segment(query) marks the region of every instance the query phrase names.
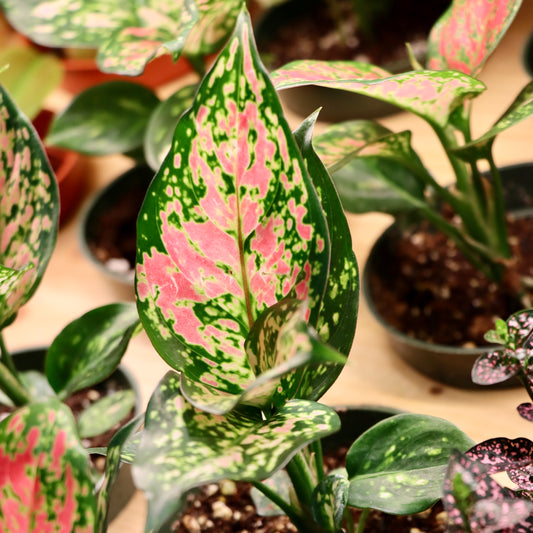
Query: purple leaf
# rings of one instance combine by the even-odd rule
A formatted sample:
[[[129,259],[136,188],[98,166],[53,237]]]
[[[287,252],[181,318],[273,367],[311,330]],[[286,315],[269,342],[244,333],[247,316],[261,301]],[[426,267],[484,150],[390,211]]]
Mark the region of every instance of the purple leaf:
[[[476,361],[472,370],[472,379],[474,383],[481,385],[490,385],[502,382],[517,374],[520,370],[522,366],[521,362],[517,359],[512,351],[507,349],[494,351],[481,355]]]
[[[533,404],[529,403],[521,403],[517,408],[518,413],[525,419],[529,421],[533,422]]]
[[[478,444],[466,452],[466,455],[473,461],[480,463],[486,467],[488,475],[500,472],[507,471],[522,467],[532,462],[533,442],[525,438],[518,438],[513,440],[505,438],[493,438]]]

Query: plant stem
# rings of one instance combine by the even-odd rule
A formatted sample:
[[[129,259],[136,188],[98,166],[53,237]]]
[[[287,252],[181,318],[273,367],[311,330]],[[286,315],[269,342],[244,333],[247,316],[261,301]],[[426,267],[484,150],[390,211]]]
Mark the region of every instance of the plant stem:
[[[322,445],[320,440],[316,440],[309,446],[314,454],[314,459],[315,467],[317,478],[317,483],[323,480],[325,476],[324,467]]]
[[[0,330],[0,355],[1,355],[0,359],[9,370],[13,376],[14,376],[20,381],[18,377],[18,372],[15,366],[12,358],[10,353],[7,349],[2,332]]]
[[[362,509],[361,512],[357,527],[356,533],[363,533],[366,523],[368,517],[370,512],[370,509]]]
[[[17,407],[29,403],[31,399],[26,391],[19,381],[6,365],[0,362],[0,389],[2,389]]]
[[[315,485],[314,481],[307,465],[300,452],[298,452],[285,467],[294,487],[296,493],[301,504],[306,507],[311,507],[313,489]]]

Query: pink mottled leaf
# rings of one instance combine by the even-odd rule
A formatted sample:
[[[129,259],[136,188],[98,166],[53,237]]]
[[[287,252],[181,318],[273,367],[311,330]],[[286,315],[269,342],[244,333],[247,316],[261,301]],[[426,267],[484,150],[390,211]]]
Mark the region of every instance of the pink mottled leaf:
[[[422,117],[430,123],[443,127],[448,123],[451,113],[465,101],[474,97],[484,91],[485,87],[483,83],[459,72],[449,70],[445,71],[436,71],[426,70],[409,72],[392,76],[379,75],[368,66],[366,77],[361,74],[365,72],[358,62],[334,62],[307,60],[303,60],[290,63],[274,72],[271,77],[277,89],[282,89],[307,85],[317,85],[325,87],[340,89],[365,95],[388,102]]]
[[[27,302],[38,286],[49,260],[56,241],[59,207],[57,184],[38,136],[26,117],[22,115],[6,91],[0,87],[0,156],[2,163],[0,174],[0,264],[2,268],[0,275],[0,328],[11,320],[23,304]]]
[[[89,458],[78,439],[75,422],[69,408],[55,399],[37,403],[22,408],[0,422],[0,531],[27,533],[51,531],[62,533],[92,533],[95,529],[96,506],[89,466]]]
[[[138,222],[137,289],[139,313],[144,326],[160,355],[173,367],[192,379],[231,394],[240,394],[255,378],[245,353],[244,343],[249,331],[261,313],[288,295],[309,300],[309,323],[315,326],[327,279],[330,253],[327,227],[317,194],[282,112],[277,95],[259,59],[252,39],[249,19],[244,13],[238,20],[236,31],[202,83],[192,107],[178,122],[171,150],[149,189]]]
[[[517,408],[517,410],[521,417],[529,421],[533,422],[533,404],[528,402],[529,403],[524,403],[520,404]]]
[[[434,26],[429,36],[428,51],[428,68],[438,70],[456,70],[467,74],[476,75],[504,35],[519,9],[523,0],[454,0],[449,8]]]
[[[339,429],[340,423],[337,413],[329,407],[313,402],[302,400],[293,400],[288,402],[270,418],[265,420],[257,409],[234,410],[224,415],[217,415],[199,411],[186,401],[180,393],[179,375],[169,372],[154,393],[148,407],[145,426],[133,468],[135,483],[146,493],[149,503],[147,530],[156,530],[167,519],[179,510],[180,500],[185,492],[200,485],[225,479],[238,479],[254,481],[261,481],[285,465],[300,448]]]

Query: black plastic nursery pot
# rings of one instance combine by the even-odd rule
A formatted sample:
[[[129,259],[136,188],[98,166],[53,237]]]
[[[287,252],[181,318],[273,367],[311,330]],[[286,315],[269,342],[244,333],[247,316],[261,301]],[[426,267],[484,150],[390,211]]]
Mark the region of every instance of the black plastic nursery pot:
[[[370,311],[384,329],[393,349],[404,361],[423,374],[446,385],[469,389],[493,389],[494,387],[483,387],[473,384],[471,377],[472,367],[479,356],[492,350],[494,346],[456,346],[420,340],[399,330],[388,322],[378,308],[375,292],[375,278],[394,280],[396,276],[402,276],[392,250],[402,233],[396,221],[381,235],[371,249],[363,274],[362,290]],[[503,167],[500,171],[504,187],[505,201],[509,214],[518,219],[533,217],[533,162]],[[518,380],[510,380],[496,386],[504,387],[519,386]],[[410,305],[405,301],[407,313]],[[502,316],[497,318],[507,319],[507,316]]]
[[[336,31],[315,22],[322,19],[322,13],[315,15],[315,6],[325,3],[321,0],[313,0],[304,3],[299,0],[292,0],[266,10],[255,25],[255,34],[258,50],[267,68],[277,68],[279,61],[274,60],[272,49],[276,49],[278,45],[272,44],[279,40],[279,35],[291,35],[291,43],[282,42],[285,48],[292,48],[292,38],[300,37],[302,44],[302,56],[297,59],[357,60],[367,61],[367,59],[349,56],[342,50],[338,56],[331,53],[324,57],[318,57],[307,55],[311,42],[328,41]],[[329,122],[334,122],[351,119],[372,119],[386,116],[401,111],[397,106],[367,96],[341,90],[311,85],[283,90],[279,92],[282,102],[291,110],[304,118],[320,108],[320,119]],[[394,49],[394,57],[383,61],[368,59],[392,74],[398,74],[412,69],[404,43],[408,41],[412,44],[414,55],[421,64],[425,63],[427,45],[426,41],[427,31],[421,32],[419,27],[425,25],[428,32],[433,20],[421,21],[422,11],[418,10],[418,17],[405,17],[417,26],[417,30],[408,28],[407,20],[394,24],[394,31],[386,31],[387,38],[380,37],[368,45],[368,53],[386,51],[387,55]],[[438,13],[437,4],[445,11],[446,0],[438,0],[433,8],[426,6],[425,11]],[[308,18],[310,22],[299,22]],[[332,48],[341,49],[341,45]],[[318,32],[313,28],[318,25]],[[406,37],[411,32],[411,38]],[[361,55],[366,53],[363,49]],[[398,38],[393,37],[398,33]],[[364,40],[359,36],[358,40]]]
[[[110,496],[108,514],[108,520],[111,521],[124,509],[132,497],[136,490],[131,472],[131,465],[122,462],[117,479],[111,489]],[[124,366],[119,366],[103,383],[105,389],[108,383],[112,383],[111,387],[118,389],[130,389],[134,391],[136,399],[135,403],[133,416],[139,415],[142,411],[140,391],[137,382],[131,373]],[[44,372],[44,368],[46,352],[46,347],[35,348],[20,350],[13,353],[14,364],[19,371],[24,371],[35,370],[40,372]]]
[[[154,172],[148,165],[137,165],[119,176],[99,192],[89,201],[81,221],[80,236],[82,248],[85,254],[98,269],[107,275],[116,280],[129,285],[133,285],[136,248],[136,220],[148,187],[154,176]]]

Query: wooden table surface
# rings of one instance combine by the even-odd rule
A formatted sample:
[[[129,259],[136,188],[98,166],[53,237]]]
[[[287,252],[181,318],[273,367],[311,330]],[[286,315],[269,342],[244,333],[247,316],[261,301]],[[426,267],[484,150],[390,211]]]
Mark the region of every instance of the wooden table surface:
[[[375,404],[393,406],[414,412],[430,414],[448,419],[476,440],[499,436],[514,437],[531,435],[533,427],[516,414],[515,406],[528,399],[522,389],[470,391],[441,386],[412,369],[393,353],[380,327],[369,314],[365,303],[361,300],[356,336],[349,360],[339,379],[322,400],[328,404]],[[56,249],[42,283],[33,298],[20,312],[17,321],[5,330],[6,343],[10,349],[15,349],[48,344],[68,322],[92,308],[108,303],[133,299],[133,289],[108,278],[95,268],[83,254],[78,237],[82,209],[60,230]],[[529,78],[522,65],[521,58],[524,43],[533,26],[533,0],[525,0],[517,19],[483,71],[482,78],[489,89],[476,101],[474,108],[474,136],[479,135],[497,119]],[[395,131],[413,129],[413,143],[425,162],[442,183],[447,183],[451,177],[450,170],[429,129],[421,119],[400,113],[381,121]],[[144,404],[167,368],[155,352],[145,335],[141,334],[131,343],[123,362],[138,379]],[[530,161],[533,155],[533,120],[526,121],[500,135],[495,145],[496,160],[500,165]],[[372,243],[391,221],[390,217],[377,214],[364,215],[348,215],[355,251],[361,271]],[[88,197],[132,164],[122,156],[86,158],[85,162],[90,179]],[[142,533],[147,507],[143,495],[138,492],[128,506],[110,526],[109,533]],[[50,100],[50,106],[61,107],[68,95],[58,91]],[[296,126],[301,118],[287,113],[292,126]],[[167,86],[160,93],[164,97],[176,87]]]

